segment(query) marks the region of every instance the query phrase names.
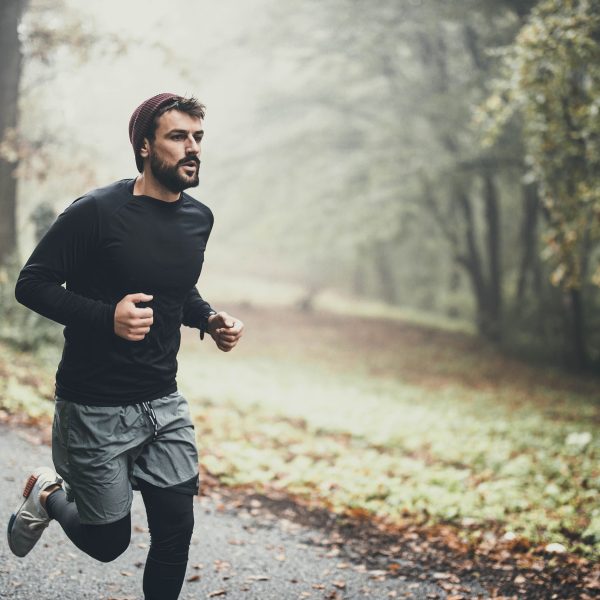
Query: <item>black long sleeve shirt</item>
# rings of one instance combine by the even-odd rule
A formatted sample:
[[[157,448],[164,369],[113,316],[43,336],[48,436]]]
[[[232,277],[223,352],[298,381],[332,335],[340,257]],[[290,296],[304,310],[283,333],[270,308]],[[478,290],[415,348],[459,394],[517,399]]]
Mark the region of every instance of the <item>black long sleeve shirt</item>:
[[[155,399],[176,391],[177,352],[180,344],[180,325],[204,329],[212,309],[195,288],[201,271],[205,249],[213,224],[213,215],[209,208],[185,193],[175,202],[165,202],[148,196],[133,196],[134,180],[123,180],[91,192],[78,199],[61,214],[39,243],[20,274],[16,287],[16,297],[23,304],[44,316],[64,325],[65,346],[56,377],[56,394],[61,398],[79,403],[110,406],[136,403]],[[114,334],[114,314],[116,305],[125,295],[140,292],[153,295],[152,302],[136,304],[153,308],[154,322],[143,341],[128,341]]]

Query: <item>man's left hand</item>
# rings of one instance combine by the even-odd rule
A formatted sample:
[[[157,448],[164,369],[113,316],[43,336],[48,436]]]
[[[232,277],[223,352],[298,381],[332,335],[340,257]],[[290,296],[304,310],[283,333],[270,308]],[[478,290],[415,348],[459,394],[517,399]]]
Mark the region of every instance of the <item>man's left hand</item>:
[[[244,331],[244,325],[242,321],[234,317],[223,311],[209,317],[208,322],[208,331],[219,349],[225,352],[232,350],[236,346]]]

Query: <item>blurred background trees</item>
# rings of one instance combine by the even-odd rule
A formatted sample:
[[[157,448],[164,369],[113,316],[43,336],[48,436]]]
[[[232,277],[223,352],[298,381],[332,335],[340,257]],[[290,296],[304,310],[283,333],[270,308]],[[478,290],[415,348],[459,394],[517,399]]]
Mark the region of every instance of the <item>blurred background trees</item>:
[[[2,113],[2,226],[0,256],[5,263],[21,230],[21,253],[26,255],[33,239],[31,218],[39,202],[59,210],[88,187],[134,174],[125,135],[103,137],[101,126],[81,134],[82,115],[101,124],[108,106],[123,131],[132,108],[145,97],[168,88],[195,92],[209,104],[208,122],[218,140],[207,138],[204,164],[208,166],[200,189],[222,224],[215,241],[231,251],[212,258],[222,271],[253,278],[246,289],[275,281],[295,286],[299,306],[318,309],[320,297],[333,290],[341,297],[361,298],[472,326],[478,335],[513,352],[583,368],[596,368],[600,359],[598,276],[598,133],[600,28],[597,3],[586,1],[500,1],[384,0],[373,5],[354,0],[302,1],[254,0],[243,8],[230,2],[219,10],[176,2],[169,11],[154,2],[119,8],[119,20],[101,16],[118,6],[86,7],[65,1],[45,13],[42,0],[31,0],[31,6],[13,0],[2,4],[2,42],[10,47],[2,56],[3,86],[7,110]],[[61,98],[61,104],[38,102],[76,81],[89,83],[77,96]],[[9,215],[16,196],[14,172],[21,182],[36,172],[35,196],[26,185],[18,197],[19,220]],[[44,160],[22,140],[44,130]],[[143,39],[162,44],[159,54],[148,45],[122,52],[124,41]],[[209,29],[221,18],[221,39]],[[18,165],[32,155],[36,169]],[[89,106],[87,112],[77,112],[83,96]],[[69,196],[63,180],[80,191]],[[16,77],[22,55],[24,78]],[[95,83],[99,72],[107,90]],[[116,28],[130,20],[129,30]]]
[[[13,290],[21,259],[17,254],[20,228],[17,217],[19,198],[19,181],[27,180],[41,190],[50,170],[59,169],[68,177],[71,170],[64,169],[65,151],[59,131],[61,122],[47,122],[44,110],[45,94],[41,91],[46,85],[51,89],[56,70],[83,63],[97,56],[124,50],[124,43],[116,36],[96,33],[84,23],[77,11],[70,10],[63,1],[35,0],[8,0],[0,5],[0,97],[2,104],[0,115],[0,247],[0,295],[2,320],[0,337],[28,349],[48,341],[54,342],[59,339],[59,328],[38,315],[30,313],[15,303]],[[54,206],[42,197],[37,197],[26,219],[33,227],[33,238],[36,242],[45,232],[56,216]],[[81,172],[86,172],[85,166],[68,157],[69,162]],[[74,154],[79,144],[75,143],[66,152]]]
[[[488,102],[494,126],[502,126],[517,111],[522,115],[524,140],[532,171],[542,197],[546,228],[542,240],[544,254],[552,268],[551,281],[563,291],[571,356],[577,365],[586,365],[590,359],[589,346],[595,343],[587,336],[587,329],[598,325],[593,315],[600,277],[597,255],[600,230],[600,67],[600,6],[593,2],[561,2],[549,0],[539,4],[505,56],[503,78]]]
[[[22,65],[22,53],[18,35],[18,29],[26,3],[21,0],[10,0],[0,5],[0,96],[2,108],[0,112],[0,135],[4,147],[15,133],[17,124],[19,87]],[[16,248],[16,178],[13,174],[17,164],[17,158],[6,150],[0,154],[0,209],[2,216],[0,223],[0,260],[3,264]]]

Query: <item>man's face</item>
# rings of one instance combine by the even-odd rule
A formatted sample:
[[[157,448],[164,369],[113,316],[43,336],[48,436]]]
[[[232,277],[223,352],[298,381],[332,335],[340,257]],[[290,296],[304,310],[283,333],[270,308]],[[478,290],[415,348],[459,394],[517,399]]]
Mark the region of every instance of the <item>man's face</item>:
[[[149,167],[157,181],[172,192],[178,193],[188,188],[197,186],[199,182],[200,152],[200,145],[203,135],[202,120],[176,110],[170,110],[161,116],[158,121],[154,140],[149,143]]]

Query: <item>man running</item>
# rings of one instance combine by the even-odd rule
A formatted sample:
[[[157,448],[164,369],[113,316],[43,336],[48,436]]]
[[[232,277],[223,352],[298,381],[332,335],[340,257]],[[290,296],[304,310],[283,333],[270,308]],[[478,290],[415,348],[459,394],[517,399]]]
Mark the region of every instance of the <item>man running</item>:
[[[198,456],[187,402],[175,385],[181,324],[200,329],[201,339],[207,331],[223,352],[235,347],[243,332],[243,323],[224,312],[215,312],[195,289],[214,218],[209,208],[182,191],[197,186],[205,107],[195,99],[164,93],[144,101],[134,112],[128,125],[139,177],[120,181],[83,195],[64,211],[41,240],[21,272],[16,287],[16,299],[33,310],[64,325],[65,345],[56,376],[56,401],[52,440],[53,469],[42,467],[31,474],[23,492],[24,499],[7,525],[9,547],[18,557],[28,554],[52,519],[58,521],[74,545],[103,563],[116,559],[130,543],[132,489],[140,490],[146,508],[151,542],[143,578],[144,600],[169,600],[178,598],[184,578],[193,526],[193,496],[198,493]]]

